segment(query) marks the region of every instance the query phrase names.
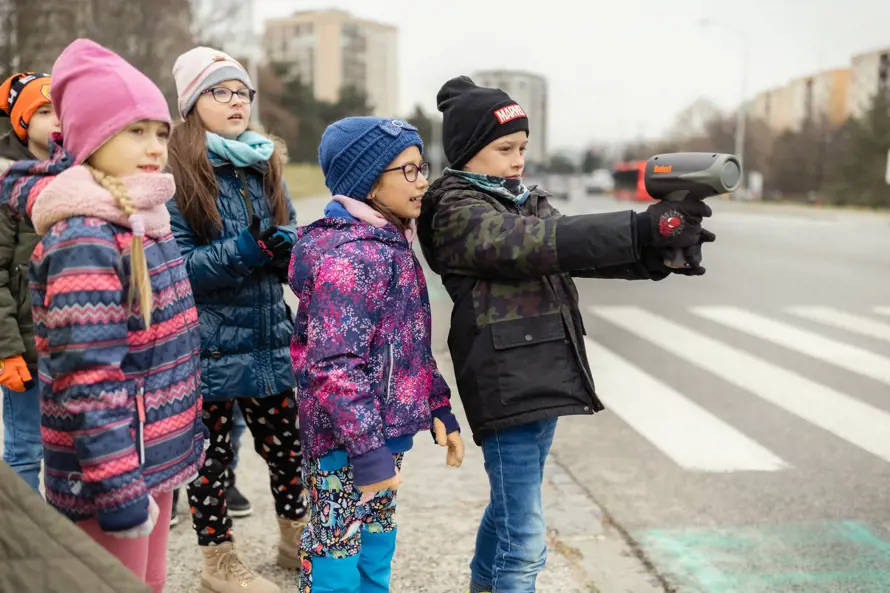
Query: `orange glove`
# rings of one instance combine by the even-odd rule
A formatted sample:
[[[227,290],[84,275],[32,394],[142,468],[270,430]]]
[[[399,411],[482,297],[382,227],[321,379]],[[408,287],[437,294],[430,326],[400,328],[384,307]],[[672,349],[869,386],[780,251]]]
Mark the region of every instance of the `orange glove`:
[[[33,385],[32,377],[22,356],[18,355],[2,361],[0,369],[0,385],[4,386],[16,392],[24,392]]]

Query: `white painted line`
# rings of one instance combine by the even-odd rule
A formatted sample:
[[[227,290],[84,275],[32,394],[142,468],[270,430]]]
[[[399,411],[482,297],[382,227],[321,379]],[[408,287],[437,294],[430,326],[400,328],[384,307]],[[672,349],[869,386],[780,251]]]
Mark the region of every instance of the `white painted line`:
[[[826,325],[873,338],[890,342],[890,324],[878,321],[868,317],[848,313],[831,307],[817,306],[797,306],[787,308],[787,311],[797,316]]]
[[[667,350],[679,358],[710,372],[723,380],[755,395],[885,460],[890,461],[890,415],[882,410],[747,353],[637,307],[618,306],[614,307],[595,307],[591,311],[599,317]]]
[[[876,354],[868,350],[825,337],[817,333],[798,328],[793,325],[738,308],[725,306],[691,307],[691,312],[702,317],[812,357],[819,360],[875,380],[890,385],[890,358]]]
[[[606,407],[678,465],[686,470],[709,472],[772,471],[786,468],[787,464],[773,453],[672,388],[648,374],[635,365],[591,340],[585,339],[588,357],[599,395]]]

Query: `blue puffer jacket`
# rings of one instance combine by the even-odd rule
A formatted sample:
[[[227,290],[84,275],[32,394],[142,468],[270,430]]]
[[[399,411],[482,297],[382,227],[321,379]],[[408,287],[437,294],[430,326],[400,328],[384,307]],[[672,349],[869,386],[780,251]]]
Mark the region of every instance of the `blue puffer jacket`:
[[[174,199],[168,202],[173,232],[180,247],[191,282],[199,317],[201,340],[201,370],[202,390],[205,401],[218,401],[244,397],[262,397],[278,394],[295,386],[289,350],[293,329],[293,314],[284,301],[283,284],[287,280],[268,268],[247,265],[258,246],[247,230],[251,217],[241,192],[241,176],[234,166],[227,164],[214,168],[220,192],[217,204],[223,225],[220,237],[209,244],[202,244],[180,212]],[[253,213],[262,219],[262,229],[274,224],[272,207],[263,190],[264,164],[244,169]],[[288,198],[291,225],[296,225],[296,216]],[[284,227],[296,238],[296,228]]]

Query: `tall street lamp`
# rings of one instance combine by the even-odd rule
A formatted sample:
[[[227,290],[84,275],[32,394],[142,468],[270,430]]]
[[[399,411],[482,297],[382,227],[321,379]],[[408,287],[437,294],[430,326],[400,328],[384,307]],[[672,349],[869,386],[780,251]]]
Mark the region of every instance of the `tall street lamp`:
[[[749,63],[749,44],[747,34],[743,31],[732,26],[718,22],[704,19],[700,21],[700,25],[704,27],[714,27],[722,29],[738,36],[742,46],[743,60],[741,75],[740,93],[741,93],[739,106],[737,110],[737,121],[735,133],[735,154],[742,165],[744,161],[745,138],[746,130],[747,94],[747,87]]]

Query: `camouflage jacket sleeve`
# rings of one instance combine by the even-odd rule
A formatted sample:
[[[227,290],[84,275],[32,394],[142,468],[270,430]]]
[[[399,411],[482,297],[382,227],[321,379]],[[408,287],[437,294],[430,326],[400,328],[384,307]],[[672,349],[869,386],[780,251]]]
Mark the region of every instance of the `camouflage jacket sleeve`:
[[[442,197],[431,220],[431,237],[440,272],[491,278],[527,279],[558,273],[566,273],[634,262],[638,259],[633,211],[575,216],[551,216],[544,218],[513,213],[498,209],[492,204],[461,191],[452,191]]]

